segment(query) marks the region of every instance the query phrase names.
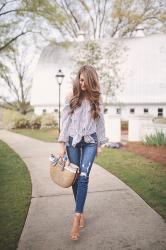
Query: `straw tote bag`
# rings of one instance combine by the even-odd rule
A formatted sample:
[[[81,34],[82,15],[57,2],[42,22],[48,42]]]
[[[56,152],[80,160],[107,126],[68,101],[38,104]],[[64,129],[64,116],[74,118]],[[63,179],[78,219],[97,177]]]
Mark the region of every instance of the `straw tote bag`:
[[[63,157],[57,157],[53,154],[51,154],[51,156],[49,159],[51,163],[50,166],[50,176],[53,182],[60,186],[60,187],[67,188],[73,185],[77,178],[79,174],[79,166],[76,165],[70,162],[67,156]]]

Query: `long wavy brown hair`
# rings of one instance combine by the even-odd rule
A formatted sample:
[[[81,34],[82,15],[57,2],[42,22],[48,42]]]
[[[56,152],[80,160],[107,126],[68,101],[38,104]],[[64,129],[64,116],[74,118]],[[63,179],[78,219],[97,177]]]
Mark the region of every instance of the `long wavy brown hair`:
[[[70,113],[72,114],[76,108],[80,107],[84,98],[86,98],[90,101],[91,109],[91,113],[93,118],[96,119],[98,116],[99,118],[99,113],[100,109],[99,104],[100,94],[101,96],[99,81],[97,73],[94,67],[90,65],[83,65],[79,70],[73,84],[73,95],[70,99],[70,106],[71,110]],[[85,84],[86,90],[84,91],[82,91],[80,83],[80,75],[83,74],[85,81],[84,86]]]

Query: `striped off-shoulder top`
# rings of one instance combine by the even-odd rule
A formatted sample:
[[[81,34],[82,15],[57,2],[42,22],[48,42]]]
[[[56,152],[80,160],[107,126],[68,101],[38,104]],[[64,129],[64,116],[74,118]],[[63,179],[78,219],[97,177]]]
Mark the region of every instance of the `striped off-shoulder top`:
[[[95,143],[94,139],[90,136],[92,133],[96,132],[98,140],[98,146],[100,146],[108,141],[108,139],[105,135],[105,125],[104,116],[103,103],[101,98],[100,96],[99,105],[100,109],[100,113],[98,114],[101,116],[94,120],[91,116],[91,108],[90,103],[88,99],[84,99],[82,102],[81,106],[77,108],[74,112],[74,113],[69,115],[70,107],[69,101],[66,97],[64,108],[63,106],[60,128],[61,127],[60,133],[59,135],[58,142],[65,142],[66,146],[70,144],[68,144],[69,138],[69,136],[73,137],[72,144],[73,147],[75,147],[77,143],[81,141],[82,137],[84,137],[85,142],[91,143]]]

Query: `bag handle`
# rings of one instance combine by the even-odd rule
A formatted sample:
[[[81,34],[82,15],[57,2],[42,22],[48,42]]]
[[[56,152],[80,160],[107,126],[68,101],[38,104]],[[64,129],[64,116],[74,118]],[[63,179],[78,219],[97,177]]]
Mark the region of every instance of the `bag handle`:
[[[61,162],[60,165],[62,169],[63,172],[65,165],[66,162],[69,162],[66,164],[70,165],[70,163],[67,153],[62,157],[63,156],[55,157],[54,153],[53,155],[52,153],[50,158],[49,158],[51,162],[52,162],[55,167],[56,165],[59,161],[61,158]]]
[[[62,172],[63,171],[66,163],[67,161],[69,166],[70,162],[67,154],[65,154],[64,157],[60,156],[59,157],[57,163],[60,159],[61,157],[62,161],[62,165],[60,164],[62,168]]]

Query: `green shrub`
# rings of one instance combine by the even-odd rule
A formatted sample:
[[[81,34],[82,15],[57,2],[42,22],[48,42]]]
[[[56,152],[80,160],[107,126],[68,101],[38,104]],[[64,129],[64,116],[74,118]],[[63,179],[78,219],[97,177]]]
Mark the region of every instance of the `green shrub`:
[[[4,128],[9,129],[13,128],[13,119],[19,115],[19,114],[18,112],[6,109],[2,109],[3,114],[2,119],[2,123]]]
[[[56,128],[58,124],[57,123],[56,118],[54,113],[48,113],[41,115],[37,115],[33,113],[28,113],[30,114],[23,115],[18,112],[10,110],[4,109],[3,112],[3,127],[7,129],[16,129],[29,128],[33,129],[48,128]]]
[[[155,132],[157,133],[153,134],[144,136],[146,137],[143,139],[143,143],[147,145],[158,146],[162,145],[166,145],[166,137],[162,131],[163,130],[159,131],[157,130]]]
[[[42,117],[40,116],[38,116],[34,114],[29,118],[30,126],[30,128],[33,129],[40,129],[42,120]]]
[[[41,128],[53,128],[55,127],[56,129],[57,125],[57,122],[54,114],[52,113],[45,113],[47,114],[43,114],[41,120]]]
[[[30,128],[30,122],[28,117],[24,115],[20,116],[22,117],[16,117],[18,118],[14,119],[14,127],[13,128],[17,129],[26,128]]]

